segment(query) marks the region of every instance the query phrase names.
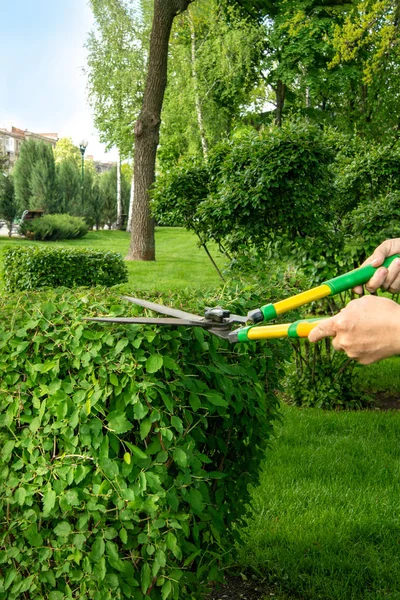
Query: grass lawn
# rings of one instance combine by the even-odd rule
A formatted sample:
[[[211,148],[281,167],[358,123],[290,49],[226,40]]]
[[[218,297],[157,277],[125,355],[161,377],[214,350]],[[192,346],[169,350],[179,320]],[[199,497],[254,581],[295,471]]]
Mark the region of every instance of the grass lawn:
[[[126,291],[133,290],[151,290],[156,289],[162,292],[179,288],[206,288],[215,287],[222,282],[204,250],[197,245],[197,239],[195,235],[181,228],[161,228],[156,228],[156,262],[149,262],[127,261],[129,276],[129,282],[126,286]],[[47,245],[52,244],[81,247],[87,247],[118,252],[125,257],[128,251],[130,239],[130,234],[123,231],[91,231],[84,238],[59,242],[34,242],[21,238],[0,237],[0,250],[10,244],[37,245]],[[219,267],[223,267],[224,260],[215,245],[210,244],[210,250]]]
[[[240,554],[241,568],[252,567],[277,584],[277,597],[313,600],[399,600],[400,594],[400,411],[327,412],[317,409],[301,409],[283,406],[283,422],[277,428],[276,437],[267,456],[260,487],[254,491],[253,513]]]

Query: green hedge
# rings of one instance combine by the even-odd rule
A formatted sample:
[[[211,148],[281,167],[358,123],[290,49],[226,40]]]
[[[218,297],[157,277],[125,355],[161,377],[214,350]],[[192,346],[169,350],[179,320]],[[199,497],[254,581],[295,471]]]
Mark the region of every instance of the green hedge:
[[[20,229],[21,234],[35,240],[48,241],[55,241],[59,240],[80,238],[86,235],[88,231],[88,227],[83,218],[79,217],[75,217],[67,214],[49,214],[33,220],[25,221],[21,224]]]
[[[127,598],[135,600],[200,599],[205,582],[217,579],[220,566],[231,557],[235,521],[243,516],[249,499],[248,482],[256,482],[260,463],[263,459],[277,411],[276,391],[287,346],[283,343],[231,345],[198,329],[125,326],[84,322],[82,316],[105,314],[130,315],[133,308],[108,291],[99,289],[32,293],[0,299],[0,364],[2,371],[0,414],[0,599],[61,600],[67,598],[105,600]],[[193,297],[171,298],[174,304],[199,309]],[[208,298],[207,303],[226,302],[225,298]]]
[[[4,250],[4,272],[5,290],[10,291],[18,291],[38,289],[44,287],[64,287],[93,286],[99,285],[107,287],[128,281],[127,267],[119,253],[88,249],[76,249],[61,247],[20,247],[10,246]]]

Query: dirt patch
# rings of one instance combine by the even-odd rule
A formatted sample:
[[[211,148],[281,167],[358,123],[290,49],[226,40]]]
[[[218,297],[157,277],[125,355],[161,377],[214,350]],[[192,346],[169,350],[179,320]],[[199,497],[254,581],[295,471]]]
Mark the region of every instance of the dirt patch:
[[[209,600],[262,600],[265,598],[269,598],[277,600],[278,596],[276,596],[270,585],[259,580],[248,579],[244,579],[241,577],[227,576],[225,584],[215,588],[209,598]]]
[[[387,391],[381,392],[376,392],[373,397],[375,402],[374,410],[400,410],[400,396],[391,392]]]

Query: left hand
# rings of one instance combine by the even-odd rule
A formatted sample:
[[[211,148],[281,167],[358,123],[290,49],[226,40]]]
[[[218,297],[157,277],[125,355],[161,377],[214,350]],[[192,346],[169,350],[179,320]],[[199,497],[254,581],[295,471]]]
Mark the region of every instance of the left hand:
[[[310,333],[308,338],[312,343],[327,337],[333,337],[332,345],[337,350],[342,350],[350,357],[363,364],[369,364],[400,353],[400,305],[387,298],[372,296],[365,296],[359,299],[353,300],[334,317],[322,320]]]

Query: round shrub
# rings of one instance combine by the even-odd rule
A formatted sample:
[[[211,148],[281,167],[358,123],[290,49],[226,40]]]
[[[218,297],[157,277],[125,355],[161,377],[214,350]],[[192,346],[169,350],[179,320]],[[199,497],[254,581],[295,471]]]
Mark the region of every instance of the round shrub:
[[[21,294],[0,299],[0,363],[2,370],[0,413],[0,548],[0,599],[14,600],[26,594],[31,600],[75,598],[82,600],[200,598],[203,583],[217,579],[219,568],[232,549],[233,523],[243,516],[248,499],[248,483],[256,480],[277,411],[276,391],[286,344],[231,345],[198,329],[153,327],[90,323],[81,317],[100,314],[129,315],[138,310],[108,291],[98,289]],[[187,296],[170,298],[174,305],[192,309],[200,308],[196,300]],[[247,296],[239,294],[230,300],[233,307]]]
[[[34,240],[48,241],[52,241],[81,238],[87,234],[88,228],[83,218],[79,217],[75,217],[67,214],[47,214],[39,218],[23,222],[20,227],[21,234]]]

